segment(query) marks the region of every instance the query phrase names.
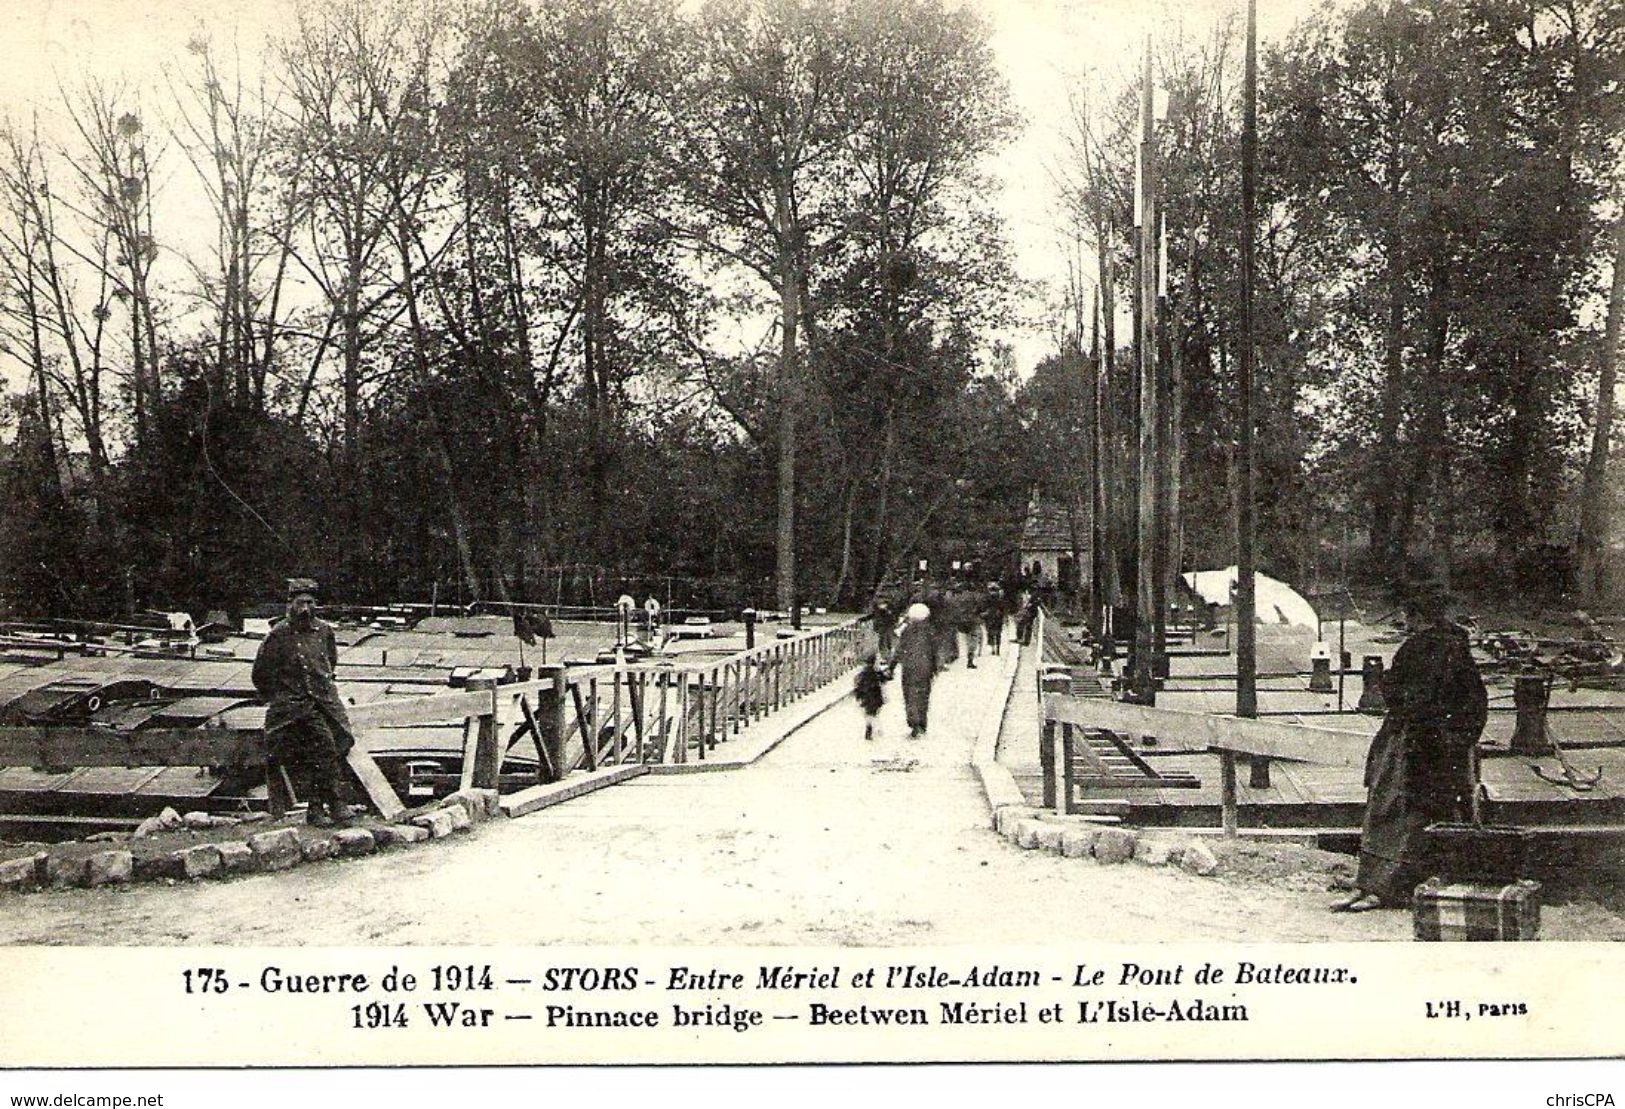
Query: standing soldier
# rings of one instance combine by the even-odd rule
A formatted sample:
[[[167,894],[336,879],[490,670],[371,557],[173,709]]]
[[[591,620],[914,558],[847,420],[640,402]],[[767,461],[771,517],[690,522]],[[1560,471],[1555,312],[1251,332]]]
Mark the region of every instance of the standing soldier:
[[[316,616],[317,582],[302,577],[288,581],[289,601],[286,619],[274,626],[257,653],[252,672],[253,685],[267,704],[265,731],[269,772],[274,779],[282,767],[290,771],[308,796],[307,821],[312,825],[349,824],[349,813],[340,796],[342,764],[354,741],[348,715],[333,678],[338,655],[333,627]]]
[[[1458,820],[1468,811],[1475,786],[1470,755],[1487,719],[1486,689],[1470,651],[1468,633],[1448,617],[1449,597],[1441,583],[1432,580],[1400,586],[1407,633],[1381,683],[1388,712],[1368,752],[1364,781],[1369,790],[1354,894],[1332,906],[1335,911],[1361,912],[1385,906],[1408,906],[1414,886],[1426,877],[1426,828],[1434,822]]]

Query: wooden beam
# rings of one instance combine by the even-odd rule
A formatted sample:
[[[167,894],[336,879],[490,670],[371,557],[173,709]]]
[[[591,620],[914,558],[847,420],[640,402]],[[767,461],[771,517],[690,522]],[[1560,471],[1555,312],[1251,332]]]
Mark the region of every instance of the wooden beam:
[[[374,807],[385,820],[393,820],[404,811],[405,807],[372,756],[358,742],[350,750],[345,759],[366,792]]]
[[[159,729],[123,733],[107,728],[46,726],[42,727],[0,727],[0,765],[46,768],[165,766],[232,766],[251,770],[265,766],[264,738],[256,731],[214,728]]]
[[[1138,705],[1093,698],[1048,694],[1043,697],[1045,719],[1063,720],[1093,728],[1104,728],[1136,735],[1153,735],[1173,745],[1199,749],[1230,750],[1238,753],[1331,766],[1362,767],[1371,739],[1364,733]]]
[[[561,776],[557,769],[550,750],[550,744],[546,742],[539,724],[526,698],[520,697],[519,703],[526,725],[538,753],[538,784],[544,784],[549,781],[557,780]]]
[[[488,690],[454,692],[418,697],[393,698],[367,705],[350,707],[348,711],[352,724],[359,728],[441,721],[461,722],[471,716],[477,716],[491,711],[492,695]],[[539,683],[528,683],[523,687],[504,687],[504,692],[515,692],[522,688],[529,688]]]

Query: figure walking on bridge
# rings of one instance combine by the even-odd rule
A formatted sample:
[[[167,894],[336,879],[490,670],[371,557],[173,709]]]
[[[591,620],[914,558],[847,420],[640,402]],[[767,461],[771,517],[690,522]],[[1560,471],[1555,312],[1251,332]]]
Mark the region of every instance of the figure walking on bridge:
[[[877,718],[885,699],[882,686],[888,676],[876,654],[870,653],[855,679],[855,697],[864,713],[865,721],[865,741],[872,741]]]
[[[1431,580],[1400,585],[1408,635],[1397,650],[1381,685],[1388,712],[1368,752],[1364,781],[1369,790],[1354,894],[1332,906],[1334,911],[1356,912],[1409,905],[1415,885],[1427,877],[1427,827],[1435,822],[1459,820],[1468,812],[1475,788],[1471,754],[1487,719],[1487,696],[1483,680],[1472,657],[1467,632],[1448,618],[1450,597],[1441,582]]]
[[[342,802],[340,790],[345,757],[354,743],[352,727],[334,679],[337,656],[334,628],[316,616],[316,581],[296,577],[288,582],[289,601],[286,619],[274,626],[258,651],[252,669],[252,684],[268,704],[264,728],[272,796],[276,796],[277,779],[286,769],[308,795],[307,822],[316,825],[341,825],[349,823],[349,808]]]
[[[984,626],[989,652],[992,656],[999,656],[1003,630],[1006,617],[1006,606],[1003,592],[996,582],[990,582],[982,602],[980,615]]]
[[[938,667],[938,632],[933,626],[931,609],[923,603],[915,603],[907,610],[907,623],[898,638],[895,664],[900,675],[903,689],[906,716],[911,738],[919,738],[926,730],[931,687]]]

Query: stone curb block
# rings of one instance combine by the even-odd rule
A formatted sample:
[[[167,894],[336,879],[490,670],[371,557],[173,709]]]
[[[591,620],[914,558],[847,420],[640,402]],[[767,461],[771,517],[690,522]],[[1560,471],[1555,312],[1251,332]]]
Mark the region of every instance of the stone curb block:
[[[1127,862],[1134,854],[1137,838],[1132,832],[1116,828],[1102,829],[1094,845],[1094,857],[1102,863],[1113,864]]]
[[[1027,806],[1010,806],[1003,806],[996,810],[994,816],[996,829],[1000,834],[1009,838],[1014,836],[1016,828],[1020,821],[1034,817],[1035,810]]]
[[[337,853],[337,845],[330,836],[301,841],[301,852],[305,861],[310,862],[319,861],[331,858]]]
[[[1134,845],[1134,860],[1148,866],[1164,866],[1177,861],[1173,857],[1173,847],[1168,841],[1152,837],[1141,837]]]
[[[1068,858],[1082,858],[1092,856],[1095,843],[1100,831],[1098,828],[1073,828],[1063,831],[1060,847],[1062,855]]]
[[[175,851],[166,857],[166,863],[174,877],[189,880],[201,879],[218,873],[223,867],[222,853],[220,847],[214,844],[201,844]]]
[[[246,842],[223,842],[215,845],[220,856],[223,873],[236,873],[251,869],[255,860],[254,852]]]
[[[85,884],[90,887],[96,887],[113,884],[125,884],[129,882],[133,872],[133,854],[125,850],[112,850],[95,853],[86,860],[85,877]]]
[[[390,824],[380,826],[373,831],[376,844],[380,848],[399,845],[410,845],[430,838],[426,829],[413,825]]]
[[[19,888],[26,885],[32,885],[37,881],[40,865],[39,856],[29,856],[0,863],[0,888]]]
[[[261,869],[271,871],[287,869],[299,864],[303,857],[300,841],[295,830],[291,828],[282,828],[257,834],[249,838],[247,843]]]
[[[377,841],[372,831],[362,828],[342,829],[334,834],[334,840],[339,854],[348,857],[362,856],[372,854],[377,848]]]
[[[1061,852],[1063,839],[1066,830],[1062,827],[1054,824],[1044,823],[1040,828],[1037,835],[1037,845],[1040,849],[1053,852]]]
[[[453,818],[449,810],[438,810],[412,817],[411,823],[425,830],[431,838],[437,839],[444,838],[452,834],[455,828]]]
[[[184,824],[189,828],[196,829],[208,829],[213,822],[209,813],[201,811],[191,811],[183,815]]]
[[[473,821],[478,822],[500,814],[499,795],[495,790],[472,788],[455,792],[442,799],[440,807],[445,808],[456,806],[462,807]]]
[[[53,854],[46,859],[44,876],[46,882],[55,887],[81,886],[85,884],[88,865],[88,857]]]
[[[1213,875],[1219,868],[1218,859],[1208,846],[1197,841],[1192,841],[1185,844],[1180,854],[1179,863],[1180,868],[1191,874],[1204,877]]]
[[[1016,823],[1014,831],[1014,840],[1017,846],[1023,849],[1036,849],[1039,845],[1039,834],[1042,829],[1041,823],[1033,819],[1022,819]]]
[[[453,832],[466,832],[471,830],[474,821],[467,809],[460,804],[443,810],[451,819]]]

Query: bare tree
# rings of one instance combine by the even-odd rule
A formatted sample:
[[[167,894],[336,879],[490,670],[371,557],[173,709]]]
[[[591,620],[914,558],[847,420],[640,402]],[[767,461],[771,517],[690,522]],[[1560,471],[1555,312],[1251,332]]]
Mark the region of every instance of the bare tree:
[[[837,109],[844,81],[846,25],[842,7],[803,0],[713,0],[700,13],[693,76],[681,95],[690,110],[683,114],[687,193],[699,215],[691,230],[692,238],[710,257],[742,266],[765,282],[777,297],[780,332],[778,395],[778,501],[775,535],[777,604],[786,609],[798,600],[796,557],[796,481],[798,425],[802,409],[801,327],[812,235],[826,221],[850,121]]]
[[[289,305],[286,297],[291,257],[290,229],[300,197],[298,156],[280,162],[273,117],[277,110],[264,78],[252,89],[244,84],[240,59],[224,65],[211,41],[197,36],[186,45],[196,69],[171,76],[179,145],[196,172],[213,211],[215,236],[209,263],[192,262],[196,290],[212,315],[213,378],[216,395],[264,410],[267,403],[267,384]]]

